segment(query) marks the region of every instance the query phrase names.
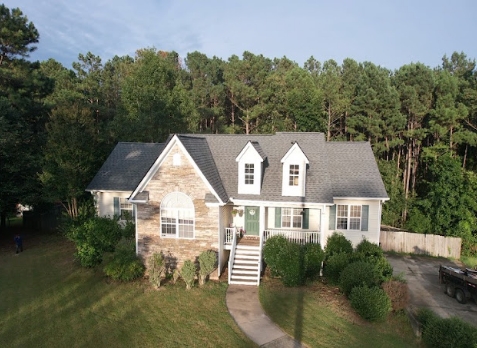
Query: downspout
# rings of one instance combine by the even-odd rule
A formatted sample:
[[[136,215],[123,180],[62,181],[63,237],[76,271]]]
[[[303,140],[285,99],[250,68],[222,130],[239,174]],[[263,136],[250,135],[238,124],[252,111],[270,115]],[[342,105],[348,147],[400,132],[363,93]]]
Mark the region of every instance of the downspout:
[[[136,256],[138,256],[139,255],[138,250],[138,236],[137,227],[138,229],[137,220],[137,204],[133,204],[134,214],[135,232],[135,236],[136,252]]]

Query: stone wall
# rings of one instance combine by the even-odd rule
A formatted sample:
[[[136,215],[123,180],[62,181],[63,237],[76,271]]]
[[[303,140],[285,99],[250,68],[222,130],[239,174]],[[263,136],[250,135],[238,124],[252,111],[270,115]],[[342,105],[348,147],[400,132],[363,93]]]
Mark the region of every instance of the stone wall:
[[[155,252],[162,252],[173,266],[182,267],[183,262],[188,259],[195,261],[202,251],[211,250],[218,251],[218,233],[219,207],[207,207],[204,200],[206,193],[210,193],[210,191],[200,176],[184,154],[179,146],[175,145],[167,156],[154,176],[143,191],[149,191],[149,200],[147,204],[137,204],[137,216],[138,254],[145,260]],[[175,191],[182,192],[192,199],[195,210],[195,239],[182,239],[161,237],[160,230],[160,207],[162,199],[168,194]],[[180,165],[173,165],[173,155],[180,156]],[[217,272],[212,272],[211,278],[217,277]]]

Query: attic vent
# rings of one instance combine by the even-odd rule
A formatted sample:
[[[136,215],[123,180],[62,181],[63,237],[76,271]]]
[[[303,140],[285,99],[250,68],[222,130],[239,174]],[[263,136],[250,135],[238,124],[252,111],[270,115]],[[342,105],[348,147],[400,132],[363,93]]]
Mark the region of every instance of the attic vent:
[[[181,164],[181,157],[179,153],[177,153],[173,155],[173,166],[180,166]]]

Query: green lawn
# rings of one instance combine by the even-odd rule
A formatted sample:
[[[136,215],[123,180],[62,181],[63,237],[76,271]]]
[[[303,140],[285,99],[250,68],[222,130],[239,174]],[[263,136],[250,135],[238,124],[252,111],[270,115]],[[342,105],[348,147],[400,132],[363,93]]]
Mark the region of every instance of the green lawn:
[[[295,288],[285,288],[277,281],[272,279],[262,282],[260,289],[260,298],[262,305],[269,316],[289,334],[311,347],[398,347],[419,347],[423,346],[413,334],[411,327],[405,314],[401,313],[390,315],[387,321],[382,323],[369,323],[358,317],[350,307],[347,299],[335,288],[316,283],[310,286]]]
[[[144,281],[125,284],[112,282],[105,278],[100,270],[82,269],[73,260],[74,248],[70,242],[56,234],[32,238],[24,238],[25,251],[15,256],[13,242],[9,240],[0,250],[0,346],[5,347],[175,347],[179,346],[198,347],[249,347],[254,345],[240,330],[228,313],[225,303],[226,284],[209,282],[204,288],[195,288],[187,292],[184,286],[167,286],[155,291]]]

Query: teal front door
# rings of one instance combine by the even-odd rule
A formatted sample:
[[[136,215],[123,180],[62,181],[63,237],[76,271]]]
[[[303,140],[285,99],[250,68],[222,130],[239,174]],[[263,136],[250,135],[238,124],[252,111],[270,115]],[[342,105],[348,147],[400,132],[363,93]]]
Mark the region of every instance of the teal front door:
[[[259,229],[260,223],[259,219],[260,219],[259,207],[245,207],[245,227],[246,235],[259,236]]]

